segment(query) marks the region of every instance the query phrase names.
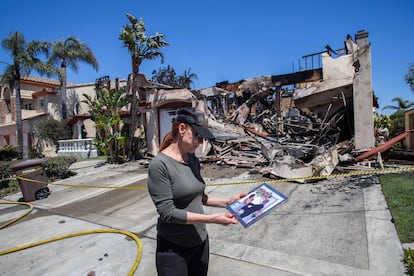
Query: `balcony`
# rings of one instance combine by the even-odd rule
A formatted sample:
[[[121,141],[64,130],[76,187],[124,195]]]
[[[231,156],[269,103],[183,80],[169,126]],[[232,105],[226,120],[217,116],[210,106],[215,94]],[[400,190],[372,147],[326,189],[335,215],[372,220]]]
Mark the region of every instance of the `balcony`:
[[[98,153],[96,148],[93,143],[93,139],[91,138],[87,138],[89,139],[78,139],[64,140],[60,140],[58,141],[59,145],[57,155],[60,156],[74,156],[78,159],[90,158],[97,157]]]

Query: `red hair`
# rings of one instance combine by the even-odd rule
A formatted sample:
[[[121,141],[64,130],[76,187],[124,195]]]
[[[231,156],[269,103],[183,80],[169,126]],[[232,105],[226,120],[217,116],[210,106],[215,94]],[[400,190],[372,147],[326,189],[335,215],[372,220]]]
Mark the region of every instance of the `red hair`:
[[[161,144],[160,147],[159,151],[161,152],[162,151],[166,148],[172,143],[173,139],[172,133],[171,131],[169,132],[165,135]]]

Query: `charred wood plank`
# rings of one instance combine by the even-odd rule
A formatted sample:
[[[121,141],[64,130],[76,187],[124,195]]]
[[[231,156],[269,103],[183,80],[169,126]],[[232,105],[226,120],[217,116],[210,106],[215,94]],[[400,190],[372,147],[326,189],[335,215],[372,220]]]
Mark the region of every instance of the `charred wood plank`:
[[[317,69],[309,70],[304,71],[287,74],[271,76],[272,82],[276,85],[274,86],[279,86],[295,84],[299,83],[315,81],[323,79],[323,75],[322,70],[321,68]]]

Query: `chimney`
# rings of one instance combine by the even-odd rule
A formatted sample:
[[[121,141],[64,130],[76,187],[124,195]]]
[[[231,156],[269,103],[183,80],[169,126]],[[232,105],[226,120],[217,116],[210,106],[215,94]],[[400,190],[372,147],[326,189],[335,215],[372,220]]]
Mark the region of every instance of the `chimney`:
[[[357,44],[361,47],[361,46],[369,44],[368,43],[368,32],[364,30],[360,30],[362,31],[357,31],[359,32],[355,34],[355,40]]]
[[[353,94],[354,116],[354,142],[356,150],[367,150],[373,148],[375,145],[373,110],[372,74],[371,55],[371,47],[368,38],[368,31],[362,30],[355,34],[355,41],[359,48],[357,57],[359,65],[359,69],[355,74],[353,82]]]

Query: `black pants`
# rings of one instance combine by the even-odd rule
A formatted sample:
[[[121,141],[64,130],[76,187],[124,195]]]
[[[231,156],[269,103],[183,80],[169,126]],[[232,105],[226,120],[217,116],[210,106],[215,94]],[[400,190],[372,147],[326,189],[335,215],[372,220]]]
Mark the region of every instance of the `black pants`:
[[[156,262],[157,271],[159,276],[205,276],[207,275],[209,259],[209,242],[208,238],[200,245],[192,247],[185,247],[170,242],[158,236],[157,237]]]

